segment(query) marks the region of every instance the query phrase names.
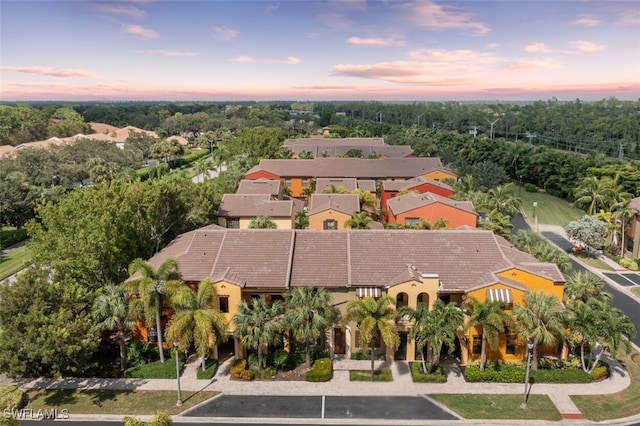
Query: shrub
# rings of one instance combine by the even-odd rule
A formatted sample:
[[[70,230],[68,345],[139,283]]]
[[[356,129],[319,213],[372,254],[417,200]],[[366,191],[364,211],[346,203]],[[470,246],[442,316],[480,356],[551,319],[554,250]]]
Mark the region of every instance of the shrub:
[[[524,183],[524,185],[523,185],[526,192],[534,193],[537,191],[537,187],[533,184],[529,183]]]
[[[0,417],[0,426],[20,426],[17,420],[11,417]]]
[[[594,381],[609,377],[610,373],[610,367],[608,363],[601,361],[600,360],[598,364],[596,367],[591,373],[591,380]]]
[[[490,362],[485,365],[485,371],[480,370],[479,365],[467,365],[464,374],[466,381],[471,382],[479,382],[483,381],[507,383],[511,383],[524,382],[525,376],[525,370],[523,364],[518,364],[494,362]]]
[[[411,365],[411,374],[413,382],[424,383],[445,383],[447,380],[446,374],[443,367],[439,365],[434,366],[434,369],[432,373],[428,374],[423,373],[422,368],[422,362],[412,362]]]
[[[205,368],[203,371],[201,367],[197,369],[197,379],[209,379],[213,378],[217,371],[219,365],[218,360],[214,359],[207,359],[205,362]]]
[[[356,351],[351,353],[351,359],[354,360],[369,360],[371,359],[370,352],[366,351]],[[375,354],[373,359],[380,360],[385,360],[385,354]]]
[[[321,358],[314,361],[313,368],[306,373],[306,381],[311,382],[325,382],[331,380],[332,376],[332,362],[330,358]]]
[[[274,353],[272,361],[274,366],[278,369],[284,369],[290,367],[290,361],[291,357],[289,352],[284,350],[280,349]]]
[[[327,358],[329,357],[329,353],[327,349],[316,348],[312,350],[311,355],[312,361],[314,361],[321,358]],[[305,355],[305,356],[299,364],[301,364],[306,361],[306,356],[303,351],[303,355]]]
[[[123,425],[126,426],[144,426],[144,423],[140,420],[134,417],[129,416],[125,416],[122,420]]]
[[[168,413],[162,411],[158,412],[157,412],[155,416],[147,423],[147,426],[171,426],[173,423],[171,418]]]
[[[247,359],[248,365],[253,366],[258,366],[258,357],[257,353],[250,353]],[[265,361],[267,361],[266,358]]]
[[[540,359],[537,371],[530,370],[530,380],[534,383],[590,383],[593,379],[593,375],[591,376],[580,368],[579,362],[573,361],[568,362],[560,360]],[[467,382],[477,382],[484,381],[506,383],[515,383],[524,382],[526,374],[525,364],[498,362],[487,363],[484,372],[480,370],[478,365],[474,363],[467,365],[464,375]],[[596,374],[599,379],[608,373],[608,365],[603,363],[603,366],[598,365]]]
[[[276,375],[277,371],[274,367],[268,367],[262,370],[250,370],[254,373],[254,377],[256,377],[262,379],[271,379]]]
[[[0,414],[5,410],[18,410],[23,408],[27,405],[28,401],[28,397],[26,393],[22,391],[18,388],[14,386],[0,386]]]
[[[638,271],[639,267],[637,262],[633,260],[625,258],[622,258],[619,260],[619,264],[624,267],[630,270],[634,271]]]
[[[250,381],[254,380],[255,376],[255,374],[254,370],[242,370],[240,373],[240,379],[246,381]]]
[[[242,372],[246,370],[247,366],[247,360],[242,358],[238,359],[236,359],[233,363],[230,370],[230,375],[231,379],[235,379],[237,380],[242,378]]]

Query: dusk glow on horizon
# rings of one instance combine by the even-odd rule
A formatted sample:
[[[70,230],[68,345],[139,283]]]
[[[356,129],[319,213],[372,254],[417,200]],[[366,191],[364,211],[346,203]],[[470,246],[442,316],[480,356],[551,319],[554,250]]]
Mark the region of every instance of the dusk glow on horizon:
[[[0,0],[0,101],[212,101],[327,100],[431,101],[572,99],[597,100],[613,96],[627,101],[640,99],[640,4],[636,1],[393,1],[336,0],[204,1],[130,0],[126,1],[20,0]]]

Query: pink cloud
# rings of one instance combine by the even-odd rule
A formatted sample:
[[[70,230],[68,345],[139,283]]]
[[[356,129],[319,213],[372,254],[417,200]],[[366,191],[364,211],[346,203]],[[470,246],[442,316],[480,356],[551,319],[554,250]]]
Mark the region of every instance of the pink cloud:
[[[251,63],[255,62],[255,59],[247,55],[242,55],[232,58],[229,59],[229,62],[242,63]]]
[[[539,42],[533,42],[524,47],[525,52],[533,53],[550,52],[551,50],[545,43]]]
[[[237,36],[239,32],[236,30],[231,29],[227,27],[219,26],[212,26],[213,37],[219,40],[224,41],[229,41],[234,40]]]
[[[462,8],[448,5],[439,5],[428,1],[426,2],[417,3],[416,7],[411,12],[411,19],[419,26],[438,31],[455,29],[453,30],[469,31],[476,35],[486,35],[492,30],[483,23],[474,21],[471,14],[467,12]]]
[[[355,37],[350,37],[345,41],[349,44],[359,46],[385,47],[390,46],[403,46],[406,44],[404,40],[399,40],[394,37],[390,38],[363,38],[353,36]]]
[[[139,8],[134,5],[126,4],[113,4],[105,2],[97,2],[93,3],[93,7],[100,13],[108,15],[124,16],[130,18],[142,19],[146,17],[147,13],[143,10]]]
[[[135,37],[150,39],[154,39],[159,38],[159,33],[154,30],[150,29],[137,25],[125,25],[125,31],[126,33]]]
[[[582,40],[578,40],[578,41],[571,42],[571,45],[578,50],[584,52],[592,52],[599,51],[604,49],[604,46],[591,42]]]
[[[446,62],[451,64],[455,63],[462,64],[485,65],[498,63],[504,61],[504,59],[490,52],[477,52],[470,50],[463,49],[450,51],[434,49],[422,49],[409,52],[408,56],[413,59],[424,61]]]
[[[282,63],[293,65],[300,63],[301,61],[299,58],[291,56],[290,56]]]
[[[637,10],[629,11],[620,14],[617,23],[624,26],[633,25],[637,26],[640,25],[640,11],[636,9]]]
[[[576,25],[580,25],[588,27],[592,27],[597,26],[602,22],[599,19],[591,15],[586,14],[582,14],[578,19],[572,22],[572,24]]]
[[[56,69],[49,67],[40,66],[22,67],[1,66],[0,69],[10,71],[32,74],[52,76],[56,77],[71,78],[78,77],[82,78],[95,79],[98,77],[93,73],[83,69]]]
[[[156,55],[170,57],[193,57],[198,56],[198,52],[186,51],[171,51],[165,50],[159,49],[161,50],[151,50],[137,51],[139,53],[152,56]]]
[[[505,67],[506,71],[523,72],[527,72],[540,70],[557,69],[562,67],[563,65],[549,58],[541,58],[543,59],[514,62]]]
[[[386,62],[367,65],[337,64],[333,68],[333,74],[347,76],[386,81],[388,82],[413,85],[414,84],[460,84],[468,79],[464,78],[441,77],[459,68],[458,66],[442,62],[427,62],[399,61],[397,62]]]

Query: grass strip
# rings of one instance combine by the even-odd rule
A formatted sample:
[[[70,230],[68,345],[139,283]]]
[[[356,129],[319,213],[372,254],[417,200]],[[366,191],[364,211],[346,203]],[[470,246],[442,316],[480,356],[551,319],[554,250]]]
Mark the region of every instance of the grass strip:
[[[31,260],[31,254],[26,245],[12,250],[6,254],[0,256],[0,280],[8,277],[24,268]]]
[[[371,381],[371,370],[350,370],[350,381]],[[375,370],[374,373],[373,381],[380,382],[388,382],[393,381],[392,373],[390,369],[382,369],[380,370]]]
[[[562,417],[553,403],[547,395],[529,395],[527,407],[521,409],[522,395],[504,394],[428,394],[429,397],[444,405],[466,419],[496,419],[561,421]]]
[[[533,206],[533,202],[537,203],[535,214],[538,216],[538,222],[541,224],[557,225],[565,227],[572,221],[577,220],[586,214],[585,212],[572,206],[568,201],[545,193],[530,193],[523,189],[517,192],[522,201],[524,210],[530,223],[534,224]]]
[[[578,395],[570,396],[574,403],[588,420],[599,421],[622,418],[638,414],[640,413],[640,406],[638,402],[640,398],[640,382],[638,379],[640,376],[640,352],[634,351],[628,355],[623,355],[619,357],[622,364],[631,378],[631,385],[622,391],[613,394],[601,395]],[[615,372],[611,374],[619,374]]]
[[[183,391],[181,395],[183,402],[182,406],[176,408],[177,391],[149,391],[127,390],[113,390],[47,389],[32,389],[27,392],[30,400],[27,407],[35,411],[40,410],[66,409],[71,417],[75,414],[106,414],[139,415],[153,415],[159,411],[164,411],[171,415],[177,414],[211,398],[220,393],[213,391]]]

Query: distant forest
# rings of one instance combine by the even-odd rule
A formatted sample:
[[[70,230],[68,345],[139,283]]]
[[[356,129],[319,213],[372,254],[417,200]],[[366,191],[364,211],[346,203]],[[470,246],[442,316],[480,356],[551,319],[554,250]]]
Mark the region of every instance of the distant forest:
[[[401,103],[362,101],[324,102],[156,102],[90,103],[59,103],[0,104],[0,144],[17,145],[21,143],[88,132],[85,122],[99,122],[119,127],[132,126],[147,130],[154,130],[161,136],[182,135],[196,139],[199,134],[223,127],[233,132],[248,127],[265,126],[283,128],[287,137],[306,136],[324,126],[334,125],[339,136],[385,137],[390,143],[409,128],[418,131],[427,129],[455,131],[461,133],[515,141],[524,141],[557,149],[614,158],[640,159],[640,101],[623,101],[612,97],[595,102],[550,100],[527,102],[409,102]],[[75,121],[69,111],[75,112],[81,120]],[[65,120],[75,122],[64,127]]]

